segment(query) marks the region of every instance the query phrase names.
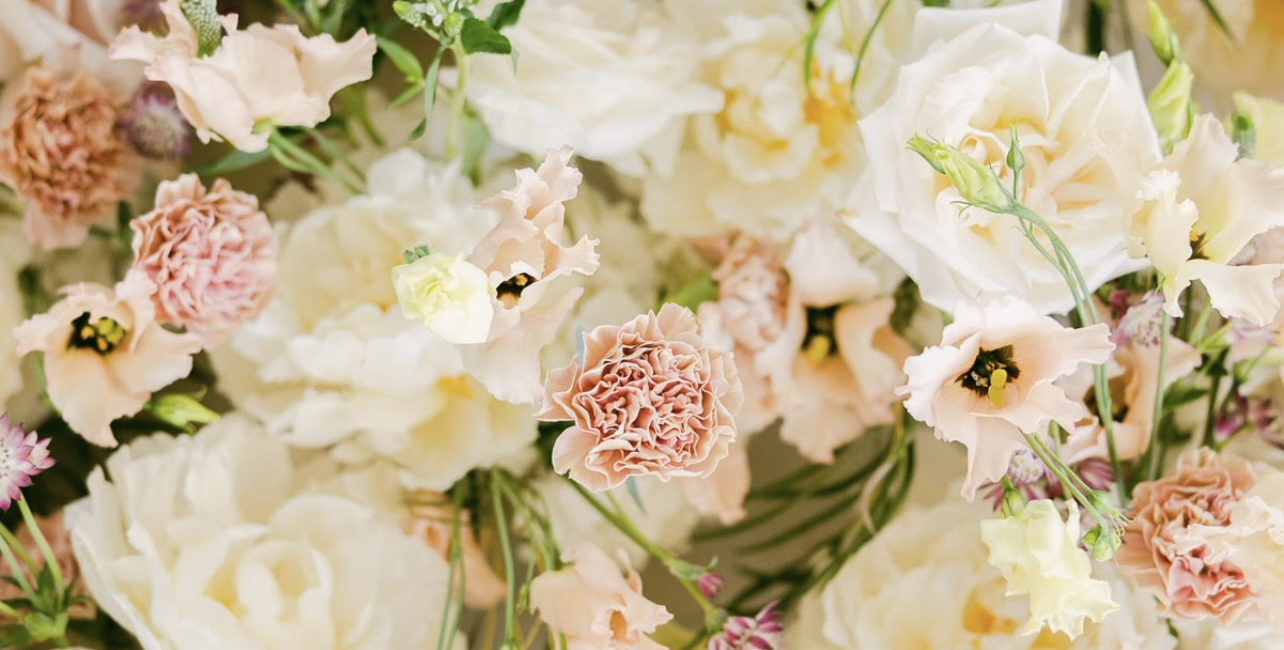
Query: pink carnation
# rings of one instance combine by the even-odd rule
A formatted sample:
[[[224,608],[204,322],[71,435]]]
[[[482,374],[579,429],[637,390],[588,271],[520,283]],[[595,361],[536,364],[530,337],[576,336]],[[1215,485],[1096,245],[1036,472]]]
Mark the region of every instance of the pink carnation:
[[[200,337],[206,348],[217,346],[237,327],[257,316],[270,299],[276,274],[275,246],[272,229],[255,196],[234,190],[225,179],[217,179],[207,193],[196,174],[185,174],[176,180],[160,183],[154,210],[135,219],[131,224],[133,230],[134,268],[143,272],[158,288],[152,297],[159,322],[183,326]]]
[[[621,327],[601,326],[585,335],[583,361],[549,373],[545,388],[544,409],[537,417],[546,420],[572,420],[574,424],[559,437],[553,450],[553,468],[596,492],[617,487],[633,475],[654,475],[666,481],[673,477],[708,477],[727,454],[737,434],[733,417],[743,403],[743,390],[731,355],[714,350],[700,334],[694,313],[670,302],[657,313],[643,314]]]
[[[1215,561],[1205,539],[1208,527],[1222,528],[1230,523],[1231,509],[1255,483],[1255,474],[1247,461],[1233,456],[1220,456],[1205,447],[1182,454],[1176,474],[1138,485],[1134,495],[1134,519],[1127,527],[1117,559],[1120,566],[1134,576],[1138,584],[1155,591],[1167,613],[1181,619],[1219,618],[1226,623],[1231,623],[1256,604],[1255,594],[1241,567],[1230,561]]]

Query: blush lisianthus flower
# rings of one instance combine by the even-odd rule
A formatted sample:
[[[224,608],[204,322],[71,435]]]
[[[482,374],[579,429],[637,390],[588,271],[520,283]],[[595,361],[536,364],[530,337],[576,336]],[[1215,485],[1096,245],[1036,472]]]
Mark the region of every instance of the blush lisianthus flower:
[[[581,544],[563,551],[562,560],[569,565],[559,570],[541,574],[532,581],[529,588],[530,605],[554,633],[565,636],[569,650],[664,650],[665,647],[646,635],[673,618],[666,608],[643,597],[640,576],[631,567],[623,577],[615,562],[600,549],[590,544]]]
[[[536,418],[553,421],[570,420],[574,423],[558,437],[553,452],[553,468],[595,492],[618,487],[631,476],[652,475],[666,481],[673,477],[708,477],[728,454],[728,448],[736,439],[734,416],[743,403],[743,391],[732,356],[714,349],[700,336],[697,319],[689,309],[667,302],[659,311],[641,315],[622,326],[601,326],[585,334],[583,358],[548,374],[543,409]]]
[[[943,329],[941,342],[906,360],[904,369],[909,381],[897,391],[906,398],[905,407],[912,416],[933,428],[938,439],[963,443],[968,449],[968,474],[963,486],[963,495],[970,500],[980,485],[998,480],[1006,473],[1012,453],[1028,447],[1022,434],[1040,432],[1053,420],[1069,431],[1090,414],[1082,403],[1071,400],[1055,381],[1074,372],[1081,364],[1106,362],[1114,348],[1107,324],[1075,329],[1066,327],[1017,298],[1008,296],[977,305],[961,300],[954,311],[955,320]]]
[[[1057,233],[1081,268],[1089,289],[1144,265],[1127,253],[1127,219],[1139,203],[1134,194],[1139,177],[1160,158],[1160,150],[1131,54],[1101,59],[1073,53],[1057,42],[1056,20],[1045,33],[1032,35],[1029,24],[1017,24],[1018,7],[971,10],[925,9],[917,14],[915,30],[938,38],[917,60],[902,67],[896,89],[884,105],[859,122],[868,157],[876,162],[863,182],[870,190],[856,193],[848,224],[896,261],[917,283],[926,302],[946,311],[981,292],[1017,294],[1043,313],[1065,312],[1074,302],[1059,271],[1025,239],[1014,217],[958,206],[961,194],[905,144],[916,134],[927,134],[984,164],[1001,168],[1004,185],[1011,186],[1011,171],[1002,166],[1011,143],[1010,127],[1015,127],[1026,161],[1019,193],[1024,204],[1042,217]],[[1035,9],[1040,17],[1061,15],[1061,3],[1043,1]]]
[[[1156,594],[1165,613],[1180,619],[1217,618],[1228,625],[1256,607],[1256,596],[1242,569],[1232,561],[1211,561],[1212,550],[1202,540],[1204,527],[1224,527],[1230,523],[1231,509],[1255,483],[1255,473],[1247,461],[1233,456],[1217,454],[1206,447],[1182,454],[1175,472],[1159,479],[1138,484],[1134,493],[1132,520],[1127,526],[1116,559],[1119,566],[1141,586]]]
[[[538,170],[526,168],[517,171],[517,185],[484,201],[481,206],[499,211],[501,219],[465,259],[485,272],[493,290],[491,298],[493,317],[485,343],[460,349],[465,368],[501,400],[517,403],[534,403],[540,398],[540,350],[555,339],[557,331],[584,290],[570,282],[571,276],[592,276],[601,262],[596,250],[597,240],[585,236],[569,247],[562,244],[565,225],[565,202],[575,198],[583,175],[569,164],[573,151],[568,147],[549,151]]]
[[[8,510],[12,503],[21,497],[21,488],[32,485],[32,479],[54,464],[54,460],[49,456],[48,445],[51,439],[38,439],[36,431],[26,432],[21,427],[12,423],[8,414],[4,413],[0,417],[0,510]]]
[[[1198,115],[1188,138],[1177,145],[1159,167],[1144,178],[1137,196],[1146,201],[1132,218],[1130,233],[1135,239],[1134,253],[1143,251],[1160,274],[1166,311],[1174,317],[1183,315],[1177,299],[1193,280],[1199,280],[1207,291],[1211,305],[1227,318],[1243,318],[1260,327],[1273,321],[1280,305],[1271,285],[1284,269],[1284,264],[1233,265],[1234,260],[1255,236],[1284,224],[1284,167],[1258,160],[1237,160],[1238,148],[1213,115]]]
[[[193,355],[201,350],[201,342],[195,335],[170,332],[157,323],[151,297],[157,287],[141,273],[131,272],[113,288],[85,282],[63,289],[64,297],[45,313],[34,316],[14,329],[19,355],[37,351],[44,353],[43,364],[49,398],[71,428],[95,445],[109,447],[117,445],[109,424],[113,419],[137,413],[154,392],[190,373]]]
[[[27,71],[8,122],[0,130],[0,180],[10,185],[26,204],[22,223],[29,239],[43,249],[76,247],[85,241],[92,225],[113,213],[119,200],[129,192],[133,174],[133,155],[117,124],[118,114],[108,90],[93,77],[83,72],[64,82],[53,70],[36,67]]]
[[[158,322],[181,326],[200,337],[206,349],[220,345],[236,328],[258,316],[271,297],[276,275],[275,239],[272,227],[254,195],[234,190],[228,181],[218,178],[207,191],[196,174],[185,174],[173,181],[164,181],[158,186],[154,210],[132,220],[134,261],[133,268],[143,273],[158,287],[152,297]]]
[[[494,314],[490,298],[491,288],[485,272],[464,260],[462,254],[431,253],[412,262],[394,267],[391,272],[399,303],[406,317],[420,320],[431,331],[451,344],[474,344],[486,342]]]
[[[198,54],[198,35],[180,10],[180,0],[165,0],[161,7],[169,29],[163,39],[132,26],[122,31],[108,50],[113,58],[147,62],[144,74],[149,80],[166,82],[174,89],[184,116],[196,130],[203,143],[222,138],[242,151],[257,152],[267,148],[268,134],[261,126],[313,126],[330,116],[330,98],[343,87],[371,78],[376,39],[362,28],[347,42],[339,43],[329,34],[305,38],[296,25],[265,26],[257,24],[240,31],[236,14],[217,17],[225,33],[218,48],[206,57]]]
[[[1110,584],[1091,577],[1091,562],[1086,550],[1080,548],[1080,519],[1077,504],[1073,501],[1067,501],[1068,513],[1064,522],[1053,501],[1044,499],[1030,502],[1019,512],[1010,517],[981,521],[981,536],[989,550],[989,562],[1002,572],[1007,582],[1007,595],[1024,594],[1029,596],[1031,616],[1019,632],[1024,635],[1035,634],[1045,626],[1074,638],[1082,635],[1085,620],[1099,621],[1120,607],[1112,600]]]

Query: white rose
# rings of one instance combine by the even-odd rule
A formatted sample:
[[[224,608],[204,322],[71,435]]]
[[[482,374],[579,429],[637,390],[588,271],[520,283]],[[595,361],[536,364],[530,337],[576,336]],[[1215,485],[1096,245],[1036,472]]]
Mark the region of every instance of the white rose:
[[[453,345],[403,315],[388,272],[401,262],[404,249],[423,244],[444,254],[470,250],[496,220],[495,214],[478,209],[470,185],[455,168],[435,169],[419,154],[402,149],[371,165],[369,194],[311,212],[282,233],[277,289],[266,311],[211,355],[222,389],[237,407],[263,420],[267,429],[297,446],[313,448],[333,447],[340,459],[362,462],[380,457],[401,467],[406,486],[443,489],[474,467],[509,461],[535,438],[535,422],[527,417],[520,428],[514,411],[481,398],[464,378],[463,364]],[[441,448],[431,463],[424,461],[424,445],[450,433],[463,439]]]
[[[1022,637],[1017,631],[1030,614],[1025,599],[1004,596],[1005,582],[999,571],[987,563],[987,550],[980,537],[980,520],[992,514],[980,501],[970,504],[958,499],[952,489],[944,501],[927,509],[910,505],[853,556],[823,590],[803,600],[793,625],[786,624],[789,647],[825,650],[854,650],[890,648],[1020,650],[1054,647],[1070,650],[1170,650],[1176,645],[1161,619],[1155,614],[1153,599],[1111,573],[1108,565],[1095,566],[1109,581],[1123,608],[1100,623],[1088,623],[1083,635],[1074,640],[1050,632]],[[930,612],[930,624],[925,624],[924,612]]]
[[[860,122],[871,167],[857,191],[849,224],[896,261],[919,286],[925,301],[948,312],[962,297],[973,301],[979,293],[1014,293],[1045,313],[1067,310],[1073,299],[1060,274],[1021,234],[1015,217],[958,207],[959,193],[905,144],[915,133],[936,138],[987,164],[1000,166],[1009,149],[1009,126],[1016,126],[1026,161],[1021,190],[1021,200],[1051,225],[1079,264],[1090,289],[1143,265],[1127,255],[1126,223],[1137,204],[1135,195],[1140,175],[1159,160],[1159,148],[1130,53],[1101,59],[1075,54],[1043,35],[1027,36],[997,22],[977,24],[951,39],[935,42],[919,60],[902,68],[896,89],[885,105]],[[920,11],[923,32],[941,32],[941,10]],[[994,19],[1029,24],[1028,15],[1014,13],[1015,7],[987,10]],[[1036,2],[1050,15],[1060,15],[1059,1]],[[1010,186],[1011,173],[1005,169],[1002,179]]]
[[[684,116],[716,112],[722,105],[722,95],[694,78],[701,57],[691,29],[678,20],[688,7],[645,0],[542,0],[526,3],[519,22],[504,31],[521,57],[519,66],[505,57],[478,57],[471,59],[464,91],[498,142],[535,156],[563,145],[571,145],[580,156],[605,161],[630,174],[642,174],[649,163],[667,171],[682,137]]]
[[[462,254],[449,255],[433,253],[406,264],[394,267],[391,272],[399,303],[406,317],[420,320],[431,331],[451,344],[478,344],[486,341],[494,313],[491,304],[491,288],[485,271],[464,260]]]
[[[67,507],[66,522],[84,581],[99,606],[136,637],[146,650],[206,650],[212,648],[241,648],[247,650],[421,648],[435,645],[441,624],[449,568],[443,558],[403,530],[399,521],[348,497],[314,491],[307,484],[320,480],[316,466],[310,466],[307,478],[296,470],[287,447],[235,413],[189,437],[154,436],[138,439],[107,460],[110,482],[100,467],[88,478],[89,496]]]

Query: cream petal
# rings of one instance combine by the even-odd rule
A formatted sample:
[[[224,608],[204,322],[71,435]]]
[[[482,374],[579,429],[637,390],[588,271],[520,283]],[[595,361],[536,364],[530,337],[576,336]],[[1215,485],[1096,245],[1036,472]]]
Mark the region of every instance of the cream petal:
[[[1225,318],[1242,318],[1261,328],[1273,322],[1280,305],[1273,287],[1274,281],[1284,270],[1284,264],[1268,264],[1237,266],[1228,266],[1205,260],[1192,260],[1186,265],[1185,276],[1188,280],[1200,279],[1208,292],[1211,303]]]

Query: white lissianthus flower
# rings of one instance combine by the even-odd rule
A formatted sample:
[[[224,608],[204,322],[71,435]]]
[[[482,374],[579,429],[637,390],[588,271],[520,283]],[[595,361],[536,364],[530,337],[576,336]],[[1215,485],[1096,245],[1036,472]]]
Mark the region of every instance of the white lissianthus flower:
[[[470,469],[513,460],[535,438],[535,423],[529,419],[517,427],[518,418],[529,413],[496,404],[469,384],[457,349],[421,324],[404,316],[389,272],[402,261],[404,249],[421,245],[448,255],[470,250],[497,221],[497,215],[479,208],[470,184],[454,167],[438,168],[418,153],[401,149],[371,165],[369,193],[309,213],[282,233],[277,290],[266,311],[211,355],[222,389],[237,407],[263,420],[268,431],[301,448],[330,448],[344,461],[363,462],[379,459],[399,466],[406,487],[444,489]],[[460,443],[444,446],[424,462],[427,440],[460,437]]]
[[[1026,598],[1006,596],[1003,575],[987,562],[987,549],[981,539],[979,521],[990,515],[987,505],[959,501],[950,490],[944,501],[929,507],[909,506],[852,557],[824,588],[801,601],[794,622],[786,627],[788,647],[815,650],[882,650],[892,648],[915,648],[921,650],[958,650],[962,648],[984,648],[988,650],[1103,650],[1172,650],[1176,643],[1157,614],[1152,598],[1112,572],[1109,565],[1096,565],[1124,608],[1101,622],[1087,622],[1082,635],[1074,639],[1047,629],[1025,637],[1017,631],[1031,614]],[[924,624],[924,612],[930,612],[930,624]]]
[[[315,454],[292,458],[288,447],[242,415],[233,414],[189,437],[161,435],[140,438],[117,452],[88,478],[89,497],[68,506],[66,520],[83,580],[98,606],[138,638],[144,650],[202,650],[216,647],[252,650],[415,648],[437,644],[449,570],[445,560],[403,529],[400,521],[363,502],[316,488],[339,471],[333,462],[321,473]],[[306,473],[295,466],[311,455]],[[453,648],[463,648],[463,639],[456,639]]]
[[[959,206],[960,193],[905,144],[916,134],[927,135],[1003,172],[1003,184],[1011,186],[1011,171],[1003,167],[1015,127],[1026,161],[1019,192],[1021,200],[1055,230],[1081,268],[1090,291],[1110,279],[1145,266],[1127,254],[1127,220],[1140,201],[1134,196],[1140,176],[1160,158],[1159,146],[1131,54],[1099,59],[1070,52],[1051,36],[1028,31],[1042,28],[1017,6],[975,10],[923,9],[916,24],[916,38],[925,40],[922,57],[902,68],[896,89],[884,105],[859,123],[871,164],[849,207],[849,224],[898,263],[918,285],[925,301],[948,312],[960,298],[974,299],[980,292],[1017,294],[1043,313],[1062,312],[1074,304],[1060,272],[1024,236],[1015,217]],[[1060,16],[1060,1],[1044,0],[1036,4],[1048,16]],[[950,24],[960,31],[947,35]]]
[[[486,342],[493,314],[490,295],[491,289],[485,272],[464,260],[462,254],[448,255],[441,253],[431,253],[412,262],[394,267],[391,272],[399,303],[406,317],[422,321],[426,327],[451,344],[473,344]]]
[[[1068,501],[1068,516],[1064,522],[1053,500],[1041,499],[1030,502],[1011,517],[981,521],[981,536],[989,550],[989,562],[1002,572],[1007,582],[1007,595],[1029,595],[1031,617],[1020,629],[1022,635],[1035,634],[1045,627],[1075,638],[1083,633],[1085,620],[1100,621],[1120,606],[1111,598],[1110,584],[1091,577],[1091,561],[1086,551],[1079,546],[1080,528],[1079,509],[1074,501]]]
[[[1213,307],[1228,318],[1243,318],[1261,327],[1272,322],[1280,305],[1271,285],[1284,268],[1282,264],[1232,264],[1254,237],[1284,223],[1284,168],[1266,161],[1237,160],[1238,148],[1215,118],[1207,114],[1197,117],[1188,138],[1177,145],[1160,167],[1144,178],[1137,196],[1145,202],[1131,219],[1130,234],[1135,238],[1133,254],[1144,252],[1162,278],[1161,289],[1165,299],[1165,310],[1174,317],[1183,315],[1177,299],[1193,280],[1199,280],[1208,292]]]

